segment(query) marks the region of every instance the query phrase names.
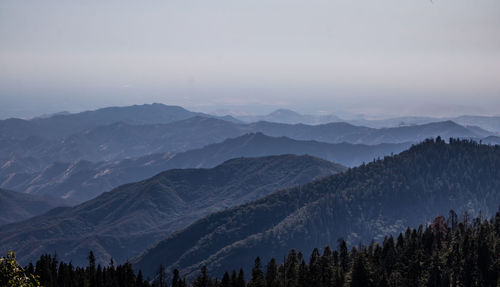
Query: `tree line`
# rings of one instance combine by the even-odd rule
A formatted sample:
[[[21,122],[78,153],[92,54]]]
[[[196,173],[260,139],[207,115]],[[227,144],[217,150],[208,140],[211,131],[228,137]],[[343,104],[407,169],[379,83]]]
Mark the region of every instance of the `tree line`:
[[[396,237],[388,236],[380,243],[373,242],[367,246],[361,245],[349,249],[345,241],[339,239],[337,251],[327,246],[321,251],[315,248],[307,261],[302,253],[295,250],[290,251],[282,264],[278,265],[275,259],[271,259],[264,268],[259,256],[256,259],[247,284],[241,284],[236,279],[234,270],[230,276],[226,271],[221,280],[210,278],[204,268],[192,283],[192,287],[207,287],[211,286],[230,287],[343,287],[408,287],[427,286],[432,287],[457,286],[500,286],[500,211],[490,220],[479,217],[472,220],[465,213],[459,221],[455,212],[451,211],[448,220],[440,215],[429,225],[407,230]]]
[[[243,269],[226,272],[219,278],[210,276],[208,269],[204,266],[193,280],[187,281],[176,268],[170,276],[166,276],[164,268],[160,266],[154,279],[144,278],[141,271],[136,273],[129,262],[115,266],[112,259],[106,267],[96,263],[94,254],[90,251],[88,267],[73,266],[71,263],[59,262],[56,255],[42,255],[35,264],[30,263],[22,269],[15,261],[15,255],[11,253],[0,260],[0,286],[88,287],[256,287],[376,287],[427,286],[431,287],[452,286],[500,286],[500,210],[493,219],[470,218],[466,213],[459,218],[455,212],[451,211],[447,219],[441,216],[434,219],[430,224],[413,229],[408,229],[396,237],[388,236],[381,243],[373,242],[368,245],[353,246],[349,249],[346,242],[340,239],[335,250],[327,246],[320,250],[315,247],[308,259],[299,251],[292,249],[280,264],[273,258],[265,266],[257,256],[247,282]]]

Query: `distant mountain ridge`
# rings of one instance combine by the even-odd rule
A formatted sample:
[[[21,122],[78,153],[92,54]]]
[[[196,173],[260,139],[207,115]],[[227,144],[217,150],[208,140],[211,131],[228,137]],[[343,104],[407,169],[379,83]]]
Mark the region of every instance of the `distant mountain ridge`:
[[[346,123],[332,123],[320,125],[288,124],[265,122],[260,122],[249,124],[240,124],[214,118],[200,117],[195,117],[166,124],[132,125],[121,122],[97,127],[76,133],[61,140],[47,139],[36,137],[32,137],[24,139],[0,139],[0,158],[23,157],[36,157],[43,160],[48,164],[55,161],[68,162],[79,160],[99,161],[106,160],[117,160],[164,152],[179,152],[202,147],[209,144],[219,142],[227,138],[236,137],[248,133],[262,132],[267,135],[277,137],[284,136],[298,140],[312,140],[330,143],[339,143],[343,142],[374,145],[384,143],[391,143],[418,142],[428,138],[440,136],[444,138],[469,138],[480,139],[487,135],[476,128],[467,128],[450,121],[427,124],[423,125],[378,129],[356,126]]]
[[[150,155],[137,158],[114,161],[97,162],[79,161],[68,163],[59,162],[50,165],[40,171],[25,172],[21,170],[10,168],[0,168],[0,187],[36,194],[49,194],[56,197],[61,197],[73,202],[79,203],[92,198],[103,192],[129,182],[142,180],[152,176],[162,171],[174,168],[211,168],[232,158],[245,157],[253,157],[288,154],[305,155],[310,155],[351,167],[378,158],[398,153],[410,147],[412,143],[368,145],[352,144],[347,143],[331,144],[312,141],[299,141],[284,137],[270,137],[258,132],[224,140],[223,142],[208,145],[202,148],[179,153],[163,153]],[[25,166],[20,158],[18,161],[12,160],[9,167],[17,165]]]
[[[212,212],[257,199],[278,189],[306,183],[312,180],[345,170],[343,166],[309,156],[282,155],[259,158],[242,158],[230,160],[212,169],[174,169],[163,172],[149,179],[134,183],[123,185],[92,200],[71,208],[58,208],[26,221],[11,224],[0,227],[0,252],[4,253],[10,250],[16,250],[19,259],[25,263],[38,257],[44,253],[57,253],[59,258],[78,264],[86,263],[89,250],[93,250],[99,262],[107,263],[111,257],[121,262],[138,254],[151,244],[171,233]]]
[[[258,131],[271,136],[286,136],[294,139],[303,140],[315,140],[330,143],[337,143],[344,142],[364,144],[394,143],[411,142],[418,142],[430,138],[440,136],[443,138],[482,138],[477,133],[451,121],[445,121],[421,125],[376,129],[359,126],[355,126],[344,122],[318,125],[312,126],[300,124],[292,125],[264,122],[260,122],[249,124],[249,129],[253,131]]]
[[[383,119],[371,119],[360,116],[356,118],[347,117],[343,119],[332,114],[328,115],[307,115],[301,114],[292,110],[284,109],[278,109],[266,115],[251,115],[235,116],[242,121],[249,123],[261,121],[265,121],[278,123],[297,124],[310,124],[315,125],[336,122],[344,122],[359,126],[364,126],[374,128],[387,128],[403,126],[421,125],[426,124],[446,121],[450,120],[464,126],[475,126],[479,127],[483,130],[496,133],[500,133],[500,116],[483,116],[465,115],[454,117],[440,117],[418,116],[409,116],[391,117]]]
[[[181,231],[171,235],[132,261],[137,269],[141,269],[149,277],[160,264],[166,267],[167,273],[177,267],[182,274],[190,276],[199,270],[200,266],[207,266],[213,275],[220,276],[224,271],[242,267],[249,272],[255,254],[259,254],[264,263],[272,257],[281,259],[292,248],[307,251],[313,246],[335,245],[338,238],[343,237],[350,244],[382,239],[385,235],[402,231],[408,226],[416,226],[422,222],[429,222],[438,214],[447,214],[451,208],[458,212],[467,211],[477,214],[481,210],[484,217],[495,213],[500,202],[500,146],[487,146],[472,142],[455,140],[448,144],[439,139],[426,141],[398,155],[355,168],[305,185],[277,192],[256,201],[212,214],[198,221]]]
[[[104,125],[109,125],[114,123],[121,122],[132,125],[164,124],[199,116],[200,117],[218,118],[229,121],[237,122],[239,121],[229,116],[220,117],[207,114],[189,111],[179,106],[169,106],[162,104],[154,103],[149,104],[120,107],[110,107],[89,111],[72,114],[71,113],[55,114],[50,116],[36,117],[30,120],[26,120],[13,118],[4,120],[0,120],[0,138],[17,139],[24,139],[30,137],[63,138],[82,131]]]
[[[68,162],[79,160],[100,161],[105,160],[117,160],[125,158],[131,158],[149,154],[173,151],[183,151],[201,147],[205,145],[243,134],[239,125],[224,120],[202,117],[196,117],[166,124],[134,125],[120,122],[99,126],[73,134],[63,139],[48,139],[34,136],[24,139],[10,139],[0,140],[0,158],[19,157],[29,156],[39,158],[50,164],[55,161]]]
[[[288,109],[279,109],[274,111],[267,115],[261,116],[237,116],[238,119],[244,122],[249,123],[263,121],[279,123],[292,124],[307,124],[314,125],[330,123],[335,122],[343,122],[342,119],[334,115],[304,115]]]

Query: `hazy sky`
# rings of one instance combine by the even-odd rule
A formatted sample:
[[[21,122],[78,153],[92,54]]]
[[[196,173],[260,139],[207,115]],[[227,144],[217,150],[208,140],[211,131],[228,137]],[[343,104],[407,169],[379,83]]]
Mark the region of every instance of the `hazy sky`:
[[[348,111],[355,113],[397,115],[401,114],[446,115],[461,113],[500,114],[500,0],[372,0],[358,1],[274,0],[126,1],[122,0],[42,1],[2,0],[0,4],[0,118],[15,116],[23,117],[63,110],[75,111],[105,106],[158,102],[180,105],[199,111],[230,109],[248,112],[267,112],[279,106],[309,113]]]

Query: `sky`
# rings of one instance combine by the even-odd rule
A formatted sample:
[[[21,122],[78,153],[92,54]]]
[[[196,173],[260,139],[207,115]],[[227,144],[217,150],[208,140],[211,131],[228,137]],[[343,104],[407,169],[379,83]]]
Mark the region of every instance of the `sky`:
[[[183,106],[195,111],[263,114],[278,108],[287,108],[306,113],[364,114],[370,116],[424,115],[447,116],[464,114],[500,115],[500,0],[356,0],[350,1],[324,0],[194,0],[130,1],[126,0],[42,1],[2,0],[0,4],[0,118],[33,116],[61,111],[73,112],[107,106],[119,106],[157,102]]]

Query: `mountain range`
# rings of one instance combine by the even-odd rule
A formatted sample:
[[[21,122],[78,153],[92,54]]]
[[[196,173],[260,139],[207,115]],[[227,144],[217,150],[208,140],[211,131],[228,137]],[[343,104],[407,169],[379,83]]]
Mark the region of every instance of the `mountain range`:
[[[317,125],[289,124],[266,122],[243,124],[231,119],[226,120],[188,111],[180,107],[154,104],[139,106],[108,108],[76,114],[65,114],[33,119],[28,121],[11,119],[0,122],[0,187],[25,193],[49,195],[67,200],[68,204],[80,203],[122,184],[147,178],[168,168],[212,167],[232,157],[247,156],[261,156],[287,153],[312,155],[348,166],[353,166],[381,157],[402,151],[413,143],[435,136],[481,139],[490,133],[479,128],[462,126],[450,121],[411,126],[376,129],[340,122]],[[262,134],[260,142],[255,135],[253,140],[245,140],[244,135],[249,133],[260,133],[275,137],[289,137],[286,139],[265,141]],[[240,136],[242,140],[214,146],[209,145]],[[485,137],[485,142],[494,142],[494,136]],[[9,126],[10,121],[20,125]],[[75,133],[66,136],[71,131]]]
[[[235,115],[235,117],[244,122],[251,123],[251,122],[264,121],[279,123],[296,124],[300,123],[316,125],[334,122],[346,122],[354,125],[363,126],[374,128],[385,128],[403,126],[419,125],[450,120],[464,126],[471,127],[475,126],[491,132],[500,133],[500,116],[483,116],[465,115],[454,117],[436,117],[414,116],[406,116],[378,119],[367,118],[362,115],[358,115],[341,118],[332,114],[328,115],[313,115],[301,114],[292,110],[286,109],[278,109],[266,115]]]
[[[87,261],[88,251],[93,249],[99,262],[107,263],[111,257],[120,262],[137,255],[148,246],[210,213],[257,199],[279,189],[304,184],[313,180],[345,170],[343,166],[309,156],[282,155],[259,158],[242,158],[229,160],[211,169],[171,169],[146,180],[121,186],[94,199],[73,207],[62,207],[53,209],[44,214],[25,221],[0,226],[0,252],[5,253],[10,250],[16,250],[19,259],[25,263],[38,257],[44,253],[57,253],[58,258],[82,265]]]
[[[343,143],[337,144],[331,144],[313,141],[299,141],[284,137],[270,137],[260,133],[254,133],[226,140],[220,143],[208,145],[202,148],[179,153],[164,153],[149,155],[137,158],[114,161],[91,162],[81,160],[68,163],[57,162],[49,165],[40,171],[27,172],[14,166],[31,166],[33,161],[30,157],[25,164],[23,159],[12,159],[9,164],[4,164],[5,168],[0,168],[0,187],[21,191],[32,194],[43,194],[61,198],[73,203],[81,203],[122,184],[142,180],[152,176],[162,171],[175,168],[210,168],[222,163],[227,160],[240,157],[254,157],[285,154],[310,155],[351,167],[379,158],[400,152],[410,147],[411,143],[367,145]]]
[[[226,116],[220,117],[202,113],[192,112],[178,106],[171,106],[155,103],[153,104],[137,105],[121,107],[111,107],[103,108],[91,111],[86,111],[74,114],[70,113],[60,113],[49,116],[38,117],[28,120],[13,118],[0,121],[0,134],[2,139],[25,139],[31,137],[56,138],[63,138],[79,132],[100,126],[121,122],[132,125],[164,124],[199,116],[200,117],[218,118],[228,121],[239,122],[230,116]]]
[[[194,223],[185,229],[171,235],[146,251],[132,261],[137,269],[141,270],[151,277],[161,263],[166,268],[167,274],[175,268],[179,269],[181,274],[192,276],[202,266],[207,266],[212,275],[221,276],[224,271],[242,267],[248,272],[257,253],[265,263],[272,257],[280,259],[292,248],[308,252],[312,246],[335,246],[338,239],[343,237],[350,245],[373,240],[382,240],[384,236],[403,231],[409,226],[417,227],[421,222],[429,222],[438,214],[446,215],[451,208],[460,213],[466,211],[476,214],[482,212],[483,216],[490,216],[497,210],[500,199],[500,146],[489,146],[470,141],[453,140],[449,145],[439,138],[435,140],[428,140],[397,155],[380,160],[304,185],[276,192],[252,202],[212,214]]]
[[[224,120],[202,117],[196,117],[165,124],[134,125],[123,122],[102,125],[74,133],[62,139],[33,136],[22,139],[15,138],[0,140],[0,158],[23,157],[36,157],[50,163],[57,161],[68,162],[78,160],[100,161],[105,160],[113,160],[136,157],[148,154],[171,151],[184,151],[190,149],[202,147],[207,144],[221,141],[229,137],[239,136],[243,133],[238,125]]]
[[[370,145],[388,143],[418,142],[436,136],[460,138],[470,138],[479,139],[492,134],[478,128],[467,128],[450,121],[431,123],[422,125],[377,129],[353,125],[346,123],[332,123],[319,125],[285,124],[266,122],[260,122],[248,124],[241,124],[213,118],[201,117],[195,117],[166,124],[134,125],[121,122],[96,127],[75,133],[63,139],[45,138],[33,136],[22,139],[12,138],[0,139],[0,158],[9,159],[16,157],[34,157],[43,160],[46,165],[57,161],[64,162],[71,162],[77,160],[99,161],[106,160],[110,161],[137,157],[150,154],[168,152],[179,152],[199,148],[212,143],[220,142],[227,138],[236,137],[248,133],[261,132],[270,136],[284,136],[298,140],[314,140],[329,143],[340,143],[344,142]]]
[[[446,121],[419,125],[377,129],[351,125],[343,122],[318,125],[309,125],[299,124],[293,125],[272,123],[268,122],[260,122],[249,124],[249,130],[257,132],[261,132],[267,135],[274,136],[286,136],[294,139],[303,140],[313,140],[330,143],[339,143],[344,142],[374,145],[372,144],[386,143],[419,142],[429,138],[440,136],[444,138],[474,138],[479,139],[484,137],[476,131],[470,129],[457,124],[451,121]]]
[[[169,272],[176,268],[189,277],[205,264],[216,275],[237,265],[249,270],[254,254],[263,254],[263,260],[282,257],[292,248],[307,251],[310,246],[334,245],[339,237],[344,237],[350,245],[380,239],[452,210],[488,214],[496,210],[499,199],[500,140],[496,133],[496,118],[466,116],[449,119],[414,117],[362,122],[344,122],[334,116],[301,115],[287,110],[279,110],[265,117],[236,119],[192,112],[180,107],[155,104],[139,106],[108,108],[74,114],[60,114],[27,120],[11,119],[0,121],[0,251],[15,249],[23,264],[45,253],[57,253],[59,258],[79,265],[87,262],[88,250],[93,250],[99,262],[104,263],[112,257],[120,263],[129,259],[149,277],[162,264]]]
[[[342,119],[332,114],[330,115],[304,115],[288,109],[279,109],[274,111],[267,115],[259,116],[245,115],[235,116],[240,120],[247,123],[257,122],[262,121],[279,123],[294,124],[308,124],[313,125],[330,123],[335,122],[343,122]]]

